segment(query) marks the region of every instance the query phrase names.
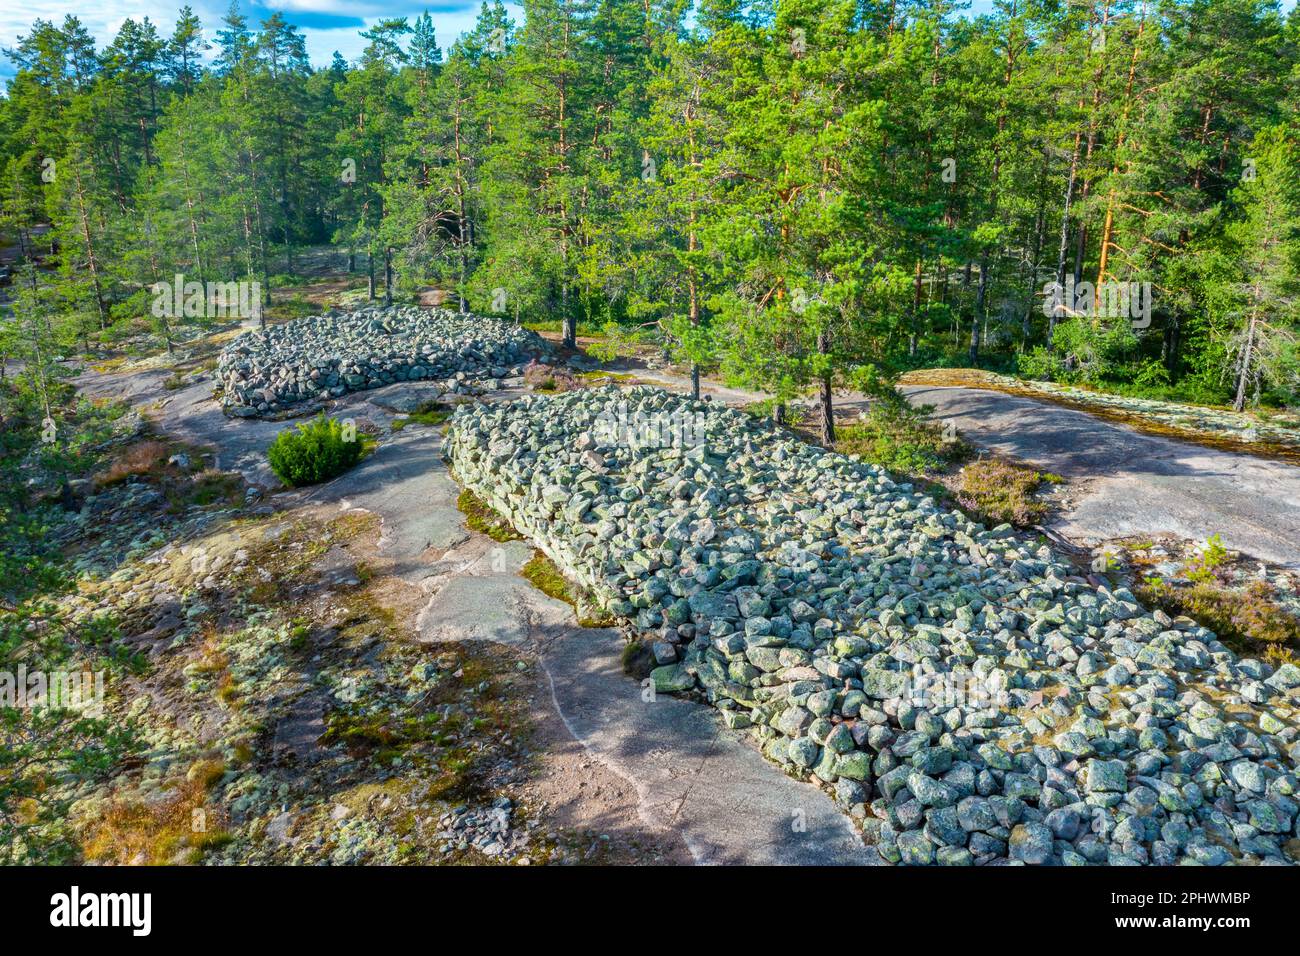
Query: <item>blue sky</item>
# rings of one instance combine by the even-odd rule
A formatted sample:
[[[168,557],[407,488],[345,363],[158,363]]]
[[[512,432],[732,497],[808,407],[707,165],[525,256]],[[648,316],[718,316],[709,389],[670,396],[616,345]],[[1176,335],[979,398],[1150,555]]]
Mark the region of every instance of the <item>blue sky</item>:
[[[444,49],[463,32],[471,28],[481,5],[480,0],[433,0],[424,3],[413,0],[240,0],[241,9],[254,25],[277,10],[303,31],[313,64],[328,65],[335,50],[353,60],[366,44],[358,32],[381,19],[400,16],[415,17],[427,9],[433,19],[440,44]],[[164,35],[171,33],[176,13],[186,0],[26,0],[0,4],[0,47],[12,47],[38,17],[59,22],[69,13],[76,15],[102,46],[111,41],[124,19],[149,17]],[[230,0],[187,0],[203,21],[206,35],[211,41]],[[0,77],[13,76],[13,63],[0,55]]]
[[[336,50],[349,59],[357,57],[366,42],[358,36],[359,30],[383,18],[401,16],[415,17],[427,9],[434,21],[440,44],[446,49],[456,37],[473,25],[481,0],[435,0],[425,3],[404,0],[238,0],[253,24],[277,10],[302,29],[313,63],[327,65]],[[165,35],[171,32],[176,12],[186,0],[25,0],[16,2],[0,4],[0,47],[12,47],[38,17],[59,22],[69,13],[75,13],[102,46],[110,41],[124,19],[150,17]],[[190,4],[202,19],[209,39],[213,35],[230,0],[190,0]],[[987,13],[992,7],[992,0],[971,0],[971,14]],[[0,78],[13,75],[13,64],[0,55]],[[1283,9],[1289,9],[1300,0],[1283,0]],[[511,11],[519,18],[517,6]]]

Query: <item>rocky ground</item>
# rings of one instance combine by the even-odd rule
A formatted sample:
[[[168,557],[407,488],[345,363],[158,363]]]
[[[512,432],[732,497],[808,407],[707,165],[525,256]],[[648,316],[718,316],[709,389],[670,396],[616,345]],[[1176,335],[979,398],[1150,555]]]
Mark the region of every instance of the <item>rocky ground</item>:
[[[106,607],[148,665],[138,681],[110,692],[115,713],[143,729],[148,748],[107,785],[81,794],[76,816],[91,860],[514,862],[828,862],[1037,860],[1052,833],[1049,861],[1107,859],[1222,858],[1286,859],[1291,835],[1257,826],[1269,811],[1287,816],[1294,771],[1285,762],[1294,738],[1293,690],[1267,689],[1275,725],[1238,718],[1241,666],[1186,620],[1165,620],[1151,639],[1134,618],[1094,625],[1080,577],[1034,540],[997,535],[975,542],[988,556],[1018,548],[1036,587],[1061,588],[1030,600],[1003,632],[973,602],[960,608],[929,562],[892,566],[886,589],[939,592],[940,604],[917,603],[916,629],[937,628],[940,657],[918,656],[920,667],[968,663],[952,652],[952,629],[973,613],[972,647],[1007,674],[1012,719],[979,731],[1037,744],[1002,771],[970,744],[965,711],[956,729],[934,727],[922,712],[868,697],[851,717],[843,709],[857,674],[831,678],[818,668],[842,657],[820,617],[791,621],[791,634],[811,633],[814,647],[780,646],[780,598],[768,598],[774,628],[753,655],[781,667],[767,672],[744,651],[693,647],[696,608],[673,636],[647,620],[664,595],[632,610],[628,624],[645,639],[624,662],[635,675],[666,666],[648,688],[625,675],[618,631],[578,627],[571,607],[538,592],[519,573],[535,560],[525,541],[498,542],[467,528],[456,506],[458,488],[438,453],[439,433],[418,414],[462,402],[500,402],[555,388],[558,371],[501,367],[514,375],[395,382],[240,417],[221,414],[208,343],[231,341],[221,333],[185,346],[181,372],[160,360],[88,371],[77,382],[83,393],[131,402],[116,442],[166,442],[160,471],[101,486],[88,478],[73,489],[85,502],[60,532],[85,581],[73,610]],[[283,492],[265,465],[264,448],[283,425],[270,419],[320,406],[376,437],[377,449],[352,472],[314,490]],[[726,695],[752,676],[762,693],[790,665],[825,685],[800,703],[811,719],[791,757],[787,734],[755,730],[753,707],[728,705]],[[1205,707],[1221,709],[1224,733],[1202,766],[1176,751],[1206,749],[1191,725],[1207,730]],[[1124,762],[1126,789],[1090,791],[1089,759]],[[843,730],[870,764],[862,781],[834,771]],[[1173,697],[1124,641],[1172,656]],[[576,387],[633,380],[581,361],[563,377]],[[1074,601],[1089,610],[1033,633],[1034,616]],[[953,789],[927,807],[910,787],[913,772]],[[950,525],[927,542],[969,574]],[[1246,763],[1263,766],[1263,791],[1238,788],[1231,768]],[[998,821],[956,845],[950,818],[985,821],[987,809]],[[817,527],[825,562],[853,562],[858,556]],[[917,528],[920,496],[895,486],[883,492],[916,500],[888,517]],[[715,711],[665,692],[689,685],[722,705]],[[1080,727],[1095,754],[1053,741],[1087,717]],[[1015,431],[1030,440],[1050,432],[1039,411]],[[1146,723],[1173,738],[1156,767],[1154,751]],[[718,463],[694,463],[701,484],[719,482]],[[720,653],[722,695],[704,688]],[[908,661],[891,657],[871,673],[902,673]],[[1108,685],[1114,663],[1130,671],[1130,684]],[[718,398],[742,403],[753,397],[708,385]],[[1163,558],[1133,541],[1127,558]],[[664,549],[657,543],[637,549],[662,565]],[[995,428],[978,414],[958,427]],[[1064,667],[1060,689],[1042,682]],[[674,488],[646,488],[671,503]],[[767,763],[745,737],[781,761]],[[1177,788],[1186,809],[1155,782]],[[890,628],[860,638],[885,643]],[[977,537],[960,517],[955,531]],[[209,825],[192,829],[195,809]]]
[[[952,422],[965,438],[985,450],[1052,471],[1066,479],[1071,500],[1053,527],[1076,543],[1091,543],[1164,532],[1200,543],[1217,534],[1230,547],[1275,565],[1300,569],[1300,468],[1289,464],[1145,433],[1123,424],[1102,421],[1083,411],[1043,403],[1024,396],[968,388],[912,386],[905,389],[911,401],[934,406],[936,418]]]
[[[734,411],[649,389],[612,387],[502,405],[464,406],[453,417],[448,449],[457,476],[543,549],[600,604],[644,634],[656,664],[647,687],[657,693],[699,690],[734,728],[749,728],[769,758],[834,790],[884,861],[909,863],[1162,863],[1293,862],[1295,857],[1300,668],[1237,657],[1195,622],[1145,610],[1125,588],[1093,587],[1047,547],[1022,543],[1007,526],[987,530],[867,465],[804,444]]]
[[[128,756],[107,777],[47,795],[71,801],[67,822],[86,862],[500,863],[645,862],[690,860],[679,838],[642,825],[635,789],[577,745],[552,707],[550,681],[531,650],[448,637],[434,645],[419,641],[413,622],[427,599],[410,567],[428,550],[430,566],[450,544],[468,540],[449,479],[425,473],[425,457],[436,463],[437,431],[390,409],[409,406],[414,396],[375,390],[356,416],[378,434],[378,450],[340,482],[303,492],[278,491],[265,471],[263,448],[280,424],[224,419],[201,372],[179,389],[166,388],[162,370],[122,374],[86,373],[82,393],[132,397],[139,404],[114,418],[93,470],[73,479],[61,501],[56,483],[44,492],[49,533],[77,580],[76,591],[56,598],[54,618],[131,666],[109,669],[105,705],[110,724],[134,738]]]
[[[371,513],[306,503],[280,510],[272,504],[244,505],[238,478],[221,502],[190,504],[177,515],[167,510],[167,495],[185,475],[141,475],[89,495],[58,533],[77,545],[78,591],[61,602],[71,626],[85,633],[111,628],[116,645],[141,663],[107,681],[107,715],[137,736],[136,754],[107,781],[74,793],[69,816],[87,861],[110,863],[535,863],[660,861],[686,856],[672,839],[642,834],[624,780],[591,764],[580,748],[564,748],[564,730],[549,708],[547,679],[534,658],[493,644],[446,641],[433,648],[411,639],[409,622],[423,599],[396,580],[378,544],[381,523]],[[196,472],[203,466],[197,456],[181,470]],[[606,797],[593,805],[582,786]]]
[[[502,379],[518,373],[522,363],[545,347],[534,333],[498,319],[410,307],[333,311],[245,332],[229,344],[220,355],[216,376],[223,390],[223,403],[230,414],[244,417],[277,415],[293,407],[338,397],[346,393],[401,382],[429,381],[440,384],[443,392],[465,394],[499,386]]]
[[[1227,409],[1116,395],[1051,382],[1016,379],[988,374],[989,384],[1059,400],[1064,400],[1082,407],[1134,416],[1153,425],[1163,425],[1190,432],[1219,436],[1225,439],[1249,443],[1272,442],[1300,455],[1300,423],[1292,416],[1239,413]]]
[[[900,389],[914,405],[932,406],[934,420],[944,423],[979,450],[1049,471],[1068,479],[1052,496],[1057,506],[1052,528],[1077,544],[1090,546],[1150,534],[1169,534],[1199,544],[1218,534],[1228,547],[1284,569],[1300,570],[1300,467],[1271,457],[1275,447],[1239,441],[1228,447],[1213,447],[1143,429],[1140,410],[1131,412],[1133,420],[1106,420],[1086,411],[1049,402],[1020,391],[1009,393],[980,385],[957,385],[945,369],[932,375],[912,374]],[[626,362],[618,366],[641,379],[684,392],[689,380],[674,371]],[[704,394],[729,404],[742,405],[769,397],[764,394],[705,382]],[[869,396],[850,393],[836,396],[836,416],[850,422],[869,406]],[[1257,419],[1214,410],[1197,410],[1232,419],[1231,432],[1245,434]],[[916,384],[916,378],[934,378],[935,384]]]
[[[166,467],[187,484],[219,471],[227,494],[172,526],[159,517],[166,497],[157,474],[138,474],[89,496],[81,512],[67,521],[67,541],[83,551],[84,595],[71,603],[78,614],[98,609],[119,621],[124,640],[148,662],[141,677],[129,685],[109,681],[111,712],[146,735],[147,765],[126,765],[110,782],[80,795],[75,814],[88,859],[110,862],[174,860],[477,862],[860,862],[865,851],[830,799],[779,772],[698,706],[664,697],[650,709],[619,666],[620,634],[575,626],[572,608],[535,590],[518,573],[532,549],[469,531],[456,504],[458,490],[438,456],[438,431],[406,413],[428,405],[430,383],[401,383],[340,397],[330,411],[356,419],[378,441],[374,454],[332,483],[301,491],[276,490],[263,450],[283,423],[224,417],[201,367],[176,387],[164,369],[87,373],[77,381],[83,394],[126,397],[139,410],[122,429],[122,448],[160,439],[189,459]],[[203,810],[207,837],[189,831],[188,813]],[[508,841],[499,827],[505,799],[510,801]],[[503,396],[517,395],[521,382],[507,380]]]

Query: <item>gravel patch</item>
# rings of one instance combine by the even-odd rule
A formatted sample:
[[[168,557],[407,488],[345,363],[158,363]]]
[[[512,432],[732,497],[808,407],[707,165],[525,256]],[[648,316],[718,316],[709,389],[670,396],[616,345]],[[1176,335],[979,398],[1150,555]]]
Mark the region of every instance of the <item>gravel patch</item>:
[[[698,694],[718,708],[728,726],[750,730],[769,760],[832,791],[885,861],[922,864],[1130,864],[1295,862],[1300,668],[1238,658],[1193,620],[1145,611],[1125,588],[1094,588],[1049,548],[1017,539],[1008,525],[988,529],[870,465],[805,444],[741,412],[652,389],[610,387],[492,405],[462,405],[452,419],[445,449],[459,480],[508,518],[604,607],[655,643],[654,691]]]

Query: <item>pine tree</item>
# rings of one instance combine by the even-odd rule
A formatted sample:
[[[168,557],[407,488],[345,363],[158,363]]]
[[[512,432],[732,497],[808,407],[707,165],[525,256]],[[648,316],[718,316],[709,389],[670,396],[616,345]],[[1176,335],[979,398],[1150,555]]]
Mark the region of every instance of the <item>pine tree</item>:
[[[188,4],[181,8],[172,34],[167,43],[166,51],[167,61],[166,71],[170,80],[185,95],[191,94],[202,72],[202,55],[212,47],[204,38],[201,21]]]
[[[446,63],[431,77],[415,66],[416,78],[408,93],[411,111],[403,141],[394,152],[389,186],[384,191],[386,241],[403,250],[401,256],[411,274],[454,287],[461,311],[468,309],[467,289],[475,250],[475,224],[478,219],[478,169],[483,159],[484,131],[475,110],[476,70],[464,45],[457,43]],[[418,61],[421,47],[435,46],[430,26],[426,41],[412,40],[412,60]]]
[[[622,213],[624,265],[631,276],[629,312],[633,317],[654,322],[670,342],[674,356],[690,363],[693,395],[699,398],[701,366],[714,360],[714,351],[708,328],[708,302],[716,292],[717,254],[704,243],[709,221],[725,207],[725,176],[718,162],[724,138],[725,61],[711,43],[706,25],[687,31],[682,8],[675,7],[665,11],[668,23],[651,24],[654,71],[646,87],[650,102],[647,115],[640,121],[641,173],[638,187],[624,193],[629,201]]]
[[[1240,264],[1239,278],[1223,296],[1232,309],[1225,314],[1226,353],[1234,381],[1233,409],[1239,411],[1267,385],[1300,382],[1300,354],[1297,350],[1297,294],[1300,288],[1300,133],[1292,125],[1267,128],[1258,134],[1250,152],[1255,164],[1255,176],[1238,186],[1237,195],[1245,217],[1228,228],[1227,235]]]
[[[247,19],[240,11],[237,0],[232,1],[222,21],[222,28],[216,32],[216,46],[220,51],[213,64],[213,72],[223,76],[231,73],[241,66],[246,58],[253,54],[253,41]]]
[[[752,360],[754,345],[764,346],[757,372],[782,398],[815,384],[823,442],[834,444],[833,388],[858,376],[877,356],[863,355],[862,340],[871,336],[869,305],[881,286],[869,263],[865,209],[849,186],[868,160],[859,153],[861,126],[868,116],[860,108],[865,61],[874,48],[856,25],[856,7],[852,2],[827,6],[806,0],[788,0],[777,5],[774,26],[762,36],[761,55],[738,63],[731,146],[743,164],[736,170],[742,183],[733,192],[749,215],[725,239],[729,254],[746,264],[741,280],[747,290],[733,306],[732,316],[739,333],[733,341],[744,349],[733,353],[728,364],[738,373]]]
[[[339,134],[337,146],[345,162],[352,162],[356,180],[346,185],[355,195],[350,204],[353,218],[347,228],[355,238],[367,247],[370,299],[377,296],[375,268],[376,253],[382,256],[384,267],[384,303],[392,304],[394,278],[391,246],[380,231],[384,216],[383,192],[387,183],[386,170],[391,154],[398,146],[407,111],[401,68],[409,59],[401,40],[411,29],[404,18],[382,21],[363,34],[369,41],[357,69],[350,71],[338,94],[348,122]]]
[[[526,0],[524,26],[511,53],[507,80],[510,109],[501,111],[499,135],[489,150],[489,171],[485,177],[491,211],[491,273],[517,308],[542,308],[560,316],[564,346],[576,347],[577,232],[584,202],[589,194],[587,150],[595,137],[596,121],[590,108],[591,78],[583,42],[585,26],[576,0]]]

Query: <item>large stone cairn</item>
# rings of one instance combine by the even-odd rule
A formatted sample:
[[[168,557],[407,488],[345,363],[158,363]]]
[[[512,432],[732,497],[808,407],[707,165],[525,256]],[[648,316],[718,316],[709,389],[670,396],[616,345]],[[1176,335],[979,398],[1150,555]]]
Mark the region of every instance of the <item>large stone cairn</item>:
[[[767,757],[832,791],[885,861],[911,864],[1291,862],[1286,845],[1296,838],[1300,668],[1237,658],[1204,627],[1142,608],[1126,588],[1094,587],[1048,549],[1017,538],[1009,526],[988,529],[869,464],[809,446],[737,411],[644,387],[609,388],[459,408],[452,419],[445,448],[458,479],[498,510],[609,610],[649,639],[659,664],[649,678],[659,692],[699,692],[733,728],[749,728]]]
[[[217,374],[224,390],[223,403],[229,413],[243,417],[274,414],[302,402],[323,400],[350,392],[406,381],[444,381],[449,392],[466,382],[501,379],[517,373],[530,356],[545,350],[545,343],[535,333],[498,319],[407,306],[328,314],[301,319],[242,334],[221,352]]]

